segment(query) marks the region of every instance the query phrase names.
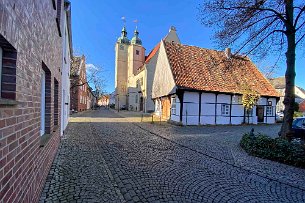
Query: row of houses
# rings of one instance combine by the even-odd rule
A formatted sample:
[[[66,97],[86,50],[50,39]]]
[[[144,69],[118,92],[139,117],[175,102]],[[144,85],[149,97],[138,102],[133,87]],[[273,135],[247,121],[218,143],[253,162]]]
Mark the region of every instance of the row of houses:
[[[115,49],[116,53],[115,64],[116,77],[115,86],[115,109],[126,109],[136,111],[153,112],[167,120],[180,123],[184,125],[233,124],[252,123],[276,123],[276,105],[279,100],[280,95],[249,58],[245,56],[232,54],[230,47],[223,51],[213,50],[182,44],[177,34],[175,27],[171,27],[168,34],[158,43],[146,57],[145,50],[139,37],[139,33],[136,28],[133,38],[130,41],[127,36],[127,29],[123,27],[121,34],[116,43]],[[250,89],[256,91],[260,96],[258,103],[250,112],[246,111],[242,103],[242,96],[245,89]]]
[[[72,113],[77,112],[81,112],[86,110],[93,109],[97,102],[97,96],[95,91],[90,87],[87,79],[86,68],[86,60],[84,55],[80,56],[74,56],[71,61],[70,83],[70,96],[71,94],[70,101],[70,109]]]
[[[85,57],[73,57],[71,21],[71,3],[67,0],[43,0],[35,1],[1,0],[0,6],[0,100],[0,202],[38,202],[41,191],[60,142],[61,135],[63,135],[69,119],[70,110],[81,111],[91,108],[95,95],[86,82]],[[78,68],[70,61],[78,61],[82,61]],[[72,87],[75,81],[82,79],[83,83]],[[78,69],[76,74],[74,69]]]

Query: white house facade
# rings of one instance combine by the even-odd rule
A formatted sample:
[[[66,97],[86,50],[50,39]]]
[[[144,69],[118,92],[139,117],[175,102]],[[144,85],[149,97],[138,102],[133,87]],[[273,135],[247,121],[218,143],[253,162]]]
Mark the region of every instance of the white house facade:
[[[248,115],[241,102],[241,95],[226,94],[218,93],[195,92],[187,91],[183,91],[183,108],[181,108],[181,103],[177,94],[171,95],[170,120],[176,122],[180,122],[184,125],[227,125],[225,124],[238,125],[244,123],[256,124],[259,123],[266,123],[270,124],[275,123],[275,114],[276,98],[271,98],[261,97],[256,105]],[[162,112],[162,104],[161,99],[157,99],[156,104],[161,106],[157,107],[159,116]]]
[[[241,56],[233,56],[230,52],[230,48],[225,51],[218,51],[205,49],[193,46],[184,45],[174,42],[161,41],[161,44],[157,59],[155,70],[155,75],[152,87],[152,97],[155,102],[155,113],[165,119],[185,125],[238,125],[244,123],[254,123],[252,124],[263,123],[271,124],[276,122],[276,104],[279,99],[279,95],[269,82],[248,58]],[[242,104],[242,95],[245,88],[257,91],[260,96],[258,103],[251,111],[247,112]]]
[[[61,92],[62,96],[61,107],[61,135],[63,135],[64,131],[66,128],[68,124],[69,117],[70,101],[70,63],[72,55],[72,40],[71,19],[71,6],[69,1],[65,1],[64,3],[63,18],[63,26],[62,45],[63,49],[62,54],[63,52],[62,70],[61,83],[62,81]]]
[[[280,94],[280,98],[278,103],[277,104],[276,112],[283,112],[285,107],[283,103],[285,94],[285,85],[286,85],[285,81],[285,77],[277,77],[279,78],[275,78],[269,79],[271,83],[278,92]],[[295,86],[294,89],[295,98],[295,102],[299,104],[300,105],[304,100],[305,102],[305,90],[302,88],[298,86]]]

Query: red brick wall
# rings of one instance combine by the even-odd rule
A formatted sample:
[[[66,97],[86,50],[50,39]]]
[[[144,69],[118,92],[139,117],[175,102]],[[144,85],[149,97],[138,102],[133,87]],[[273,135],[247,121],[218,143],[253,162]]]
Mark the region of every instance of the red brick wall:
[[[38,202],[41,191],[50,167],[55,155],[60,141],[59,130],[54,128],[54,77],[58,82],[61,90],[60,74],[62,55],[61,39],[59,36],[56,21],[57,11],[53,9],[52,1],[48,0],[31,1],[9,0],[2,0],[0,3],[0,34],[17,50],[16,73],[16,78],[15,95],[11,98],[18,103],[12,107],[5,104],[0,105],[0,202],[26,202],[33,203]],[[51,73],[51,87],[49,111],[50,119],[47,120],[51,138],[44,147],[40,147],[40,95],[42,63],[43,61]],[[61,94],[58,95],[59,107],[61,100]],[[59,115],[58,121],[59,125],[61,120]]]
[[[72,80],[72,84],[78,84],[80,85],[75,85],[70,91],[70,96],[71,104],[70,108],[71,110],[73,109],[78,111],[79,112],[86,110],[87,110],[87,105],[84,101],[85,99],[86,101],[88,96],[87,93],[88,86],[86,83],[87,80],[86,75],[86,61],[84,56],[82,56],[83,63],[80,69],[79,75],[73,77]],[[81,97],[83,98],[81,101]]]

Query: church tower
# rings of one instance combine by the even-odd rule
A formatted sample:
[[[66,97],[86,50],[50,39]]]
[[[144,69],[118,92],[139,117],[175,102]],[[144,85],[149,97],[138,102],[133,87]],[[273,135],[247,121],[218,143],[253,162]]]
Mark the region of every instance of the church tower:
[[[116,94],[115,108],[118,109],[124,108],[128,109],[129,105],[130,95],[135,93],[134,78],[137,73],[137,71],[140,67],[144,65],[145,61],[145,49],[142,45],[142,41],[139,37],[139,33],[136,27],[133,38],[130,41],[127,36],[127,31],[125,25],[121,31],[121,35],[118,39],[115,46],[115,90]]]
[[[142,42],[140,38],[139,37],[139,33],[137,29],[137,27],[134,32],[134,35],[131,41],[131,43],[128,50],[128,62],[129,60],[128,67],[129,65],[128,72],[128,78],[132,77],[135,75],[136,75],[138,68],[139,68],[144,64],[145,60],[145,49],[142,45]]]
[[[127,36],[127,31],[125,26],[124,26],[121,31],[121,35],[118,39],[115,46],[115,91],[116,95],[115,100],[115,108],[118,109],[122,108],[127,107],[127,93],[128,83],[127,85],[128,79],[128,53],[130,42],[130,41]]]

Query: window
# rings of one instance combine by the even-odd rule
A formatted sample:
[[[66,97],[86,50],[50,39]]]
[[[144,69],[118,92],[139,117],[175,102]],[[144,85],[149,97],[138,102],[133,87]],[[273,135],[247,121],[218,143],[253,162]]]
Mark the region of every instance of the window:
[[[138,50],[136,50],[136,55],[139,55],[140,51]]]
[[[41,105],[40,104],[41,109],[40,114],[41,120],[40,118],[41,123],[40,128],[40,134],[41,136],[45,134],[45,107],[46,109],[45,100],[46,95],[45,90],[45,72],[46,71],[42,70],[41,77],[41,101],[40,99]]]
[[[51,84],[51,73],[47,66],[43,63],[42,62],[41,81],[41,121],[40,134],[42,135],[46,134],[50,134],[51,130]]]
[[[61,14],[62,4],[62,0],[57,0],[57,12],[56,23],[58,31],[59,36],[62,37],[61,28]]]
[[[15,48],[0,34],[0,98],[4,99],[15,100],[16,98],[16,65],[17,53]]]
[[[59,108],[58,101],[59,97],[58,96],[59,86],[58,82],[54,77],[54,125],[57,126],[58,124],[58,119],[59,113],[58,115]]]
[[[135,99],[135,103],[138,103],[138,95],[136,93]]]
[[[2,61],[3,51],[1,47],[0,48],[0,93],[1,91],[1,79],[2,77],[1,78],[2,74]]]
[[[120,45],[120,50],[124,50],[124,45]]]
[[[273,116],[273,107],[271,106],[267,106],[266,109],[266,115],[269,116]]]
[[[229,115],[230,113],[230,105],[224,104],[222,104],[221,109],[221,114],[224,115]]]
[[[52,0],[53,9],[56,10],[56,4],[55,0]]]
[[[172,115],[176,115],[176,97],[172,97],[171,106],[171,113]]]

